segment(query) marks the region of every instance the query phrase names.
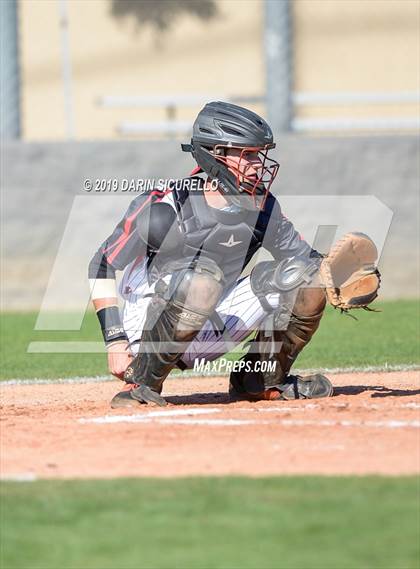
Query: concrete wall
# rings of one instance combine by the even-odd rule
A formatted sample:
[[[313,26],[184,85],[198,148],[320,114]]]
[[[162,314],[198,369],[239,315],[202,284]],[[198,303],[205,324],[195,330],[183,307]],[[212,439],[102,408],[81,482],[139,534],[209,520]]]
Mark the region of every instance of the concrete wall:
[[[178,142],[103,142],[87,143],[9,143],[2,148],[2,191],[3,307],[18,309],[37,308],[41,304],[59,247],[66,258],[66,290],[57,292],[66,308],[73,304],[78,286],[87,287],[84,278],[87,261],[122,215],[132,195],[86,194],[83,189],[83,179],[110,178],[165,178],[186,176],[193,164],[189,155],[180,152]],[[419,140],[414,137],[378,137],[320,138],[289,135],[279,139],[276,154],[282,166],[274,189],[282,202],[282,196],[353,195],[374,195],[395,213],[380,262],[383,275],[382,297],[398,297],[417,296],[419,291]],[[291,219],[299,229],[305,226],[305,217],[313,217],[313,212],[305,208],[305,200],[300,200],[300,214]],[[76,196],[82,196],[73,210],[73,223],[63,235]],[[359,219],[366,218],[361,202]],[[351,206],[357,213],[358,201]]]

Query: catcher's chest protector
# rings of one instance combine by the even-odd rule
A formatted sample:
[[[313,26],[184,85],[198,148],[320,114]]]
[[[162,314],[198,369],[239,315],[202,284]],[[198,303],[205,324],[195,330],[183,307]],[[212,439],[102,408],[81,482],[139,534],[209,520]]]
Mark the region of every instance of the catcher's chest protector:
[[[183,254],[189,257],[193,256],[200,250],[204,256],[214,260],[224,273],[225,281],[228,286],[235,282],[255,252],[261,247],[269,219],[266,215],[251,211],[243,211],[232,213],[212,208],[207,204],[202,189],[191,193],[175,190],[174,195],[185,243]]]

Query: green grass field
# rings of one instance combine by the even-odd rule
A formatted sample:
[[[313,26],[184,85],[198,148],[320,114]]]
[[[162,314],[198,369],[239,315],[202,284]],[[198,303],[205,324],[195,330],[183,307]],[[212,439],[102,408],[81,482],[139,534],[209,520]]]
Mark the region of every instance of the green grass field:
[[[74,569],[176,568],[313,569],[415,569],[419,567],[419,549],[418,480],[413,477],[402,478],[290,477],[260,479],[232,478],[198,478],[171,480],[69,481],[61,482],[3,483],[1,494],[2,537],[1,568]]]
[[[2,482],[0,497],[0,569],[86,569],[165,568],[322,569],[414,569],[420,568],[419,539],[419,479],[414,477],[303,477],[230,478],[134,479],[91,481],[39,481],[28,483]],[[296,363],[299,368],[420,364],[419,341],[419,305],[417,301],[377,302],[380,314],[357,312],[358,322],[328,308],[317,335]],[[1,378],[47,378],[107,375],[105,354],[27,354],[27,346],[30,341],[101,341],[95,316],[88,312],[80,332],[41,332],[33,330],[36,314],[8,314],[2,314]]]
[[[297,362],[297,367],[302,368],[373,366],[403,364],[420,364],[419,337],[420,307],[418,300],[379,302],[374,305],[383,312],[371,313],[359,310],[352,312],[358,317],[356,321],[328,307],[320,327],[310,344],[302,353]],[[101,354],[27,354],[27,347],[30,341],[102,341],[95,314],[87,313],[80,331],[33,331],[37,314],[3,313],[2,318],[1,379],[18,378],[61,378],[79,376],[107,375],[106,356]]]

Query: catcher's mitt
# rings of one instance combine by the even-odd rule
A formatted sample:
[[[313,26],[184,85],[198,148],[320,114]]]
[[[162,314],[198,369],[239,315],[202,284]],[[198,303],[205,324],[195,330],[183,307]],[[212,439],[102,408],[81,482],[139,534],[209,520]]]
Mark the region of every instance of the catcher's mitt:
[[[320,276],[326,290],[327,298],[331,305],[344,311],[356,308],[366,308],[377,297],[380,284],[380,274],[375,264],[378,256],[376,247],[372,240],[365,234],[356,232],[347,234],[333,246],[330,252],[323,260],[320,267]]]

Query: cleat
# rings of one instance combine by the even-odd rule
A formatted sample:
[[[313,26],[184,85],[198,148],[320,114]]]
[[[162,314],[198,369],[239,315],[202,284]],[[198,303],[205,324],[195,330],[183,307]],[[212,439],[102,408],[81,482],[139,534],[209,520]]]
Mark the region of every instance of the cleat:
[[[127,384],[123,390],[114,396],[110,403],[111,408],[131,408],[146,404],[154,404],[159,406],[163,406],[167,405],[167,401],[156,392],[151,390],[150,388],[144,385],[132,384]]]
[[[159,406],[166,406],[167,402],[160,394],[145,385],[138,385],[130,392],[130,396],[137,401],[144,404],[144,403]]]
[[[238,382],[230,382],[229,389],[229,396],[232,401],[245,400],[251,401],[270,400],[286,400],[307,399],[324,398],[333,396],[333,387],[329,379],[325,376],[321,374],[314,374],[303,377],[295,375],[289,375],[282,384],[276,386],[259,393],[252,393],[246,392]]]
[[[237,380],[235,375],[231,374],[229,386],[229,395],[231,399],[241,399],[248,398],[249,394],[245,390],[241,384],[241,382]]]
[[[124,389],[115,395],[112,399],[110,403],[111,408],[121,408],[138,407],[141,403],[141,402],[131,397],[131,391],[138,386],[135,384],[128,384]]]
[[[311,399],[331,397],[333,394],[333,387],[329,379],[325,376],[321,374],[314,374],[303,377],[296,375],[289,375],[282,384],[276,387],[279,391],[280,395],[280,399],[288,400],[301,399]]]

